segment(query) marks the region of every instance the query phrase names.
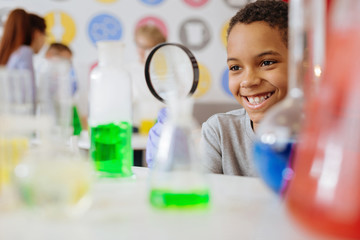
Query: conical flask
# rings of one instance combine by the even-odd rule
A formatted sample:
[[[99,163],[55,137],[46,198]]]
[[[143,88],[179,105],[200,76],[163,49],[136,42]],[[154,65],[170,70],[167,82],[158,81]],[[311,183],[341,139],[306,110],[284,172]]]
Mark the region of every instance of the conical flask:
[[[172,98],[168,103],[169,108],[168,119],[163,128],[159,142],[159,148],[155,159],[155,163],[151,172],[150,181],[150,201],[153,206],[161,208],[206,208],[209,203],[209,189],[206,183],[204,175],[200,171],[200,160],[198,144],[199,140],[194,129],[192,114],[192,99],[179,99]]]
[[[294,167],[295,175],[289,186],[286,198],[286,205],[292,216],[305,227],[316,232],[341,239],[360,239],[360,147],[360,83],[359,79],[360,71],[357,65],[360,52],[360,2],[356,0],[335,1],[332,6],[331,19],[329,30],[329,39],[326,69],[321,91],[306,107],[307,116],[297,149]]]
[[[254,146],[253,153],[254,161],[260,175],[267,185],[275,192],[279,194],[283,192],[292,176],[291,161],[294,149],[299,134],[304,116],[303,111],[304,99],[317,91],[318,86],[321,76],[321,71],[324,64],[325,30],[325,0],[293,0],[288,4],[290,5],[289,18],[289,51],[288,92],[286,98],[269,110],[260,124],[256,132],[257,138]],[[311,91],[307,86],[311,85]]]

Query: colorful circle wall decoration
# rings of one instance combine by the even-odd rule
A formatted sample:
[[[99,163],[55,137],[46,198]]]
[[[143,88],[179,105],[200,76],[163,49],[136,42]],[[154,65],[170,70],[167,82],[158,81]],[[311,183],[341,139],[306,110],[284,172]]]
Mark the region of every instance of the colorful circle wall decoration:
[[[212,81],[211,80],[211,75],[207,67],[199,63],[199,83],[195,92],[193,96],[196,98],[198,98],[206,94],[209,90],[211,86]]]
[[[223,0],[228,6],[232,8],[239,9],[246,5],[246,4],[251,2],[254,0]]]
[[[229,79],[229,70],[226,68],[223,72],[222,74],[221,83],[223,91],[230,96],[233,96],[229,88],[229,83],[228,85]]]
[[[117,1],[118,0],[97,0],[98,2],[105,3],[113,3]]]
[[[48,13],[44,16],[46,23],[47,27],[46,30],[47,36],[47,40],[49,43],[54,42],[61,42],[68,45],[72,42],[76,34],[76,26],[74,20],[67,13],[60,11],[53,11]]]
[[[182,43],[183,44],[191,50],[200,50],[206,47],[210,41],[211,37],[210,31],[205,21],[195,18],[192,18],[185,20],[181,25],[179,33],[181,35],[179,36]]]
[[[221,37],[220,35],[222,43],[226,48],[227,46],[227,32],[229,25],[229,21],[227,21],[223,26],[221,30]]]
[[[204,5],[209,1],[207,0],[184,0],[184,2],[192,7],[200,7]]]
[[[116,17],[109,14],[99,14],[92,18],[88,26],[88,33],[91,40],[95,45],[97,41],[102,40],[119,40],[122,38],[123,28],[121,23]]]
[[[141,2],[147,5],[153,6],[156,5],[160,4],[165,1],[163,0],[140,0]]]
[[[8,15],[11,10],[10,8],[1,8],[0,11],[0,39],[3,33],[3,32],[4,25],[6,21]]]
[[[159,18],[152,16],[145,16],[147,17],[143,17],[141,20],[140,19],[136,25],[135,29],[136,29],[141,26],[149,24],[150,25],[154,25],[159,28],[159,29],[164,35],[166,37],[168,36],[168,32],[167,27],[163,20],[162,20]]]

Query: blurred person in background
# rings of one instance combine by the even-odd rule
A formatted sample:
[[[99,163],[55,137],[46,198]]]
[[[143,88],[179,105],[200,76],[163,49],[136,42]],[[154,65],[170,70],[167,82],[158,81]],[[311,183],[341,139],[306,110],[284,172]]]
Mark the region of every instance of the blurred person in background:
[[[64,61],[68,63],[70,68],[69,69],[68,77],[71,94],[73,103],[72,102],[73,114],[73,124],[74,130],[73,134],[78,136],[81,132],[83,127],[87,126],[86,116],[83,116],[80,118],[78,110],[79,101],[78,86],[78,81],[77,77],[76,72],[72,63],[73,53],[69,46],[63,43],[59,42],[52,42],[47,48],[45,52],[41,58],[37,63],[35,69],[39,76],[47,75],[50,67],[51,70],[51,66],[57,65],[61,62],[58,61]],[[42,87],[40,85],[41,79],[38,79],[38,88]]]
[[[166,42],[166,37],[158,27],[154,25],[146,24],[137,28],[134,33],[134,40],[136,45],[138,58],[137,62],[130,64],[129,69],[132,81],[133,117],[134,132],[139,132],[144,135],[148,134],[149,129],[155,124],[158,112],[164,105],[152,95],[146,83],[144,74],[145,62],[148,55],[152,48],[161,43]]]
[[[64,59],[69,61],[71,65],[70,73],[71,87],[72,95],[74,96],[78,89],[78,83],[76,75],[75,70],[72,64],[72,60],[73,54],[71,49],[65,44],[58,42],[54,42],[50,44],[45,53],[45,59],[50,60],[55,58],[59,58]]]
[[[4,31],[0,44],[0,65],[6,66],[9,69],[24,69],[29,70],[32,80],[32,87],[34,102],[36,98],[36,88],[33,61],[33,55],[38,53],[45,43],[46,37],[46,24],[44,18],[32,13],[28,13],[22,9],[15,9],[11,11],[5,24]]]

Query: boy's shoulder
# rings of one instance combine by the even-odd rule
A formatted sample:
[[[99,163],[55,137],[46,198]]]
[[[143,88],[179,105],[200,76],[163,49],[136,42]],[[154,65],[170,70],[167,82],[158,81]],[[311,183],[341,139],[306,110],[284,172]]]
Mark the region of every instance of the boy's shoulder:
[[[213,126],[224,126],[237,125],[244,121],[248,117],[246,112],[244,108],[240,108],[238,109],[223,113],[219,113],[212,115],[205,123],[204,121],[204,125]]]
[[[235,110],[224,113],[218,113],[210,117],[207,121],[202,124],[202,135],[211,135],[219,137],[222,136],[226,138],[231,142],[235,139],[244,138],[249,139],[254,139],[255,136],[251,126],[251,121],[245,109],[242,108]]]
[[[234,110],[223,113],[219,113],[215,114],[208,119],[207,121],[212,121],[216,119],[224,119],[222,120],[237,118],[241,118],[246,117],[246,112],[244,108],[241,108]]]

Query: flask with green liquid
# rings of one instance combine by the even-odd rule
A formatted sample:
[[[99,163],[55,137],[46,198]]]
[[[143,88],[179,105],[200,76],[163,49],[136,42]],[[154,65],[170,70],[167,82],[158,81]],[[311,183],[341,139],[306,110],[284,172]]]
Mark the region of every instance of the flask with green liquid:
[[[208,187],[205,180],[204,175],[200,172],[198,163],[200,162],[198,143],[199,139],[194,127],[194,122],[192,116],[192,99],[171,99],[168,104],[168,119],[163,128],[160,138],[158,151],[156,155],[155,160],[150,179],[150,203],[155,207],[168,209],[189,208],[189,209],[208,208],[210,199]]]
[[[73,112],[72,118],[73,134],[75,136],[79,136],[81,134],[82,128],[82,127],[78,111],[76,104],[75,106],[74,104],[72,108]]]
[[[133,152],[131,145],[132,124],[131,119],[131,82],[128,74],[122,67],[122,58],[124,46],[122,42],[116,41],[99,41],[97,44],[99,57],[98,61],[98,65],[91,73],[91,77],[89,104],[90,106],[89,123],[91,140],[90,154],[95,164],[95,168],[101,177],[127,177],[132,176]]]

